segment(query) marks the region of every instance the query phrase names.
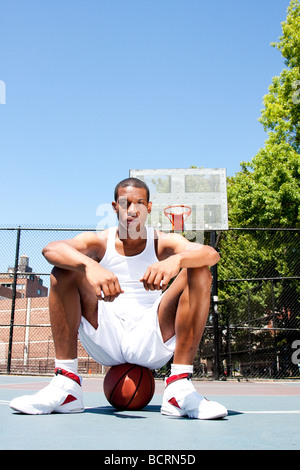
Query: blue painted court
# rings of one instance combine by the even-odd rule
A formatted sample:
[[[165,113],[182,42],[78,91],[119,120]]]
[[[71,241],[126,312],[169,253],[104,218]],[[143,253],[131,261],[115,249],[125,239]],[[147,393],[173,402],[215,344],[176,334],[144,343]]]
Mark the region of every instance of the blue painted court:
[[[113,454],[109,451],[149,450],[175,451],[179,449],[192,451],[201,450],[300,450],[300,382],[290,382],[202,381],[194,382],[198,391],[208,398],[218,401],[226,406],[229,411],[227,418],[213,421],[204,421],[167,417],[160,414],[163,389],[163,381],[157,379],[155,395],[149,405],[143,411],[116,411],[108,403],[103,392],[103,379],[88,377],[83,380],[85,411],[80,414],[62,415],[58,414],[33,416],[23,415],[13,412],[9,407],[10,400],[16,396],[33,393],[46,385],[50,379],[46,377],[0,376],[0,449],[29,450],[103,450],[106,457],[111,459]]]

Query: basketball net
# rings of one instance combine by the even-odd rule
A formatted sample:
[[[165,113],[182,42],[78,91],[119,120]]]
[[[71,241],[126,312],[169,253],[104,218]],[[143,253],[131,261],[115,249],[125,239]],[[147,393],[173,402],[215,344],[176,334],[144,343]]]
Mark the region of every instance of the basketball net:
[[[172,230],[175,231],[184,231],[184,223],[187,218],[191,215],[191,207],[183,205],[172,205],[165,208],[164,211],[165,216],[169,219],[172,225]]]

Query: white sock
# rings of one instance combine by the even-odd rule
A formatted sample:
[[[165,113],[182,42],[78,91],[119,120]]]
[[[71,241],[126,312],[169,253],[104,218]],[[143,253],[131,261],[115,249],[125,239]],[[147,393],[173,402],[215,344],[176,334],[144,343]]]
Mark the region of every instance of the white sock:
[[[77,359],[63,360],[59,359],[55,359],[55,368],[59,368],[75,374],[76,375],[78,375],[78,359],[76,358]]]
[[[171,364],[171,372],[170,376],[174,375],[178,375],[184,373],[192,374],[193,372],[193,365],[177,364]]]

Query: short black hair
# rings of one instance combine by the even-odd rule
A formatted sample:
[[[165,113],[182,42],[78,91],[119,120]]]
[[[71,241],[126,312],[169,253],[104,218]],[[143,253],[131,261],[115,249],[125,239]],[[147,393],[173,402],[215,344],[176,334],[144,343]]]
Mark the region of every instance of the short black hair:
[[[114,198],[115,202],[117,201],[118,197],[118,192],[120,188],[131,186],[138,188],[142,188],[146,190],[147,194],[147,202],[149,202],[150,198],[150,192],[149,188],[145,182],[137,178],[131,177],[128,178],[124,179],[117,184],[115,188],[114,194]]]

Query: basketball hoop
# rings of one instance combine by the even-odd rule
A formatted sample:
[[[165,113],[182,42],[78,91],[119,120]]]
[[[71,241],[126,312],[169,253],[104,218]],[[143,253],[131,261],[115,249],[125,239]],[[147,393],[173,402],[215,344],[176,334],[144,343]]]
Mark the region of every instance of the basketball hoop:
[[[148,224],[153,227],[158,227],[163,231],[172,231],[172,222],[173,220],[174,229],[180,233],[183,228],[184,221],[184,230],[188,232],[187,236],[192,236],[196,235],[197,240],[201,239],[205,230],[222,231],[228,229],[227,185],[226,168],[153,168],[147,169],[133,169],[129,170],[130,177],[135,177],[145,182],[148,186],[150,190],[152,205],[148,220]],[[169,211],[169,206],[178,205],[180,205],[175,214],[173,210]],[[183,205],[192,208],[191,215],[182,207]],[[163,213],[165,208],[167,213]]]
[[[173,231],[181,231],[181,233],[184,229],[184,223],[187,218],[191,215],[191,211],[192,211],[191,207],[184,205],[170,205],[165,208],[164,211],[165,216],[168,217],[171,222]]]

